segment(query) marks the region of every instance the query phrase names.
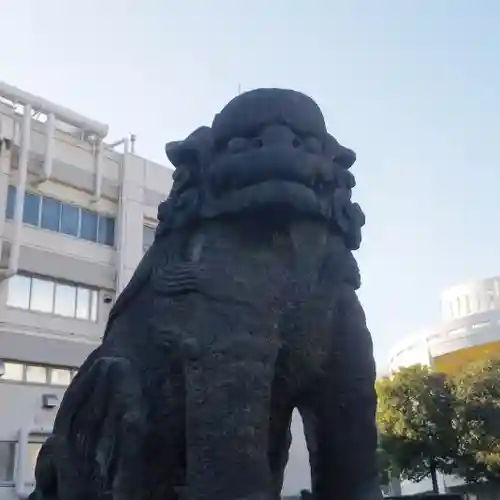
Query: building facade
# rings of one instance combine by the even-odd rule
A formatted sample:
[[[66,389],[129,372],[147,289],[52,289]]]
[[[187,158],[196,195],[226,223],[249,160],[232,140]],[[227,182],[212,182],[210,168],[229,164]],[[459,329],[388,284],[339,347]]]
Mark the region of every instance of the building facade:
[[[145,250],[152,242],[156,222],[157,206],[167,195],[172,185],[172,170],[133,154],[134,141],[127,138],[114,144],[106,143],[107,126],[0,81],[0,500],[12,500],[26,497],[32,489],[34,464],[41,444],[51,430],[58,405],[77,368],[100,341],[108,315],[116,296],[129,280]]]
[[[457,285],[444,290],[441,297],[442,319],[441,323],[435,327],[426,330],[405,339],[392,350],[389,364],[390,372],[402,367],[417,364],[431,365],[438,371],[452,374],[469,362],[493,356],[500,356],[500,277],[495,277]]]

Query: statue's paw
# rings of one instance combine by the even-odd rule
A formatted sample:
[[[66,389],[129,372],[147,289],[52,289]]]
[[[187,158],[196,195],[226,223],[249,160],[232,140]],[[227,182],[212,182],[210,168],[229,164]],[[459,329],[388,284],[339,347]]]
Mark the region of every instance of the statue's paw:
[[[92,494],[96,499],[100,493],[116,486],[115,478],[119,474],[122,478],[127,473],[122,470],[134,460],[145,428],[145,406],[142,395],[141,382],[131,363],[127,359],[110,357],[96,359],[88,369],[82,369],[68,389],[59,410],[54,427],[54,433],[44,446],[36,467],[37,490],[50,492],[53,484],[57,484],[58,495],[54,498],[67,499],[83,499]],[[46,494],[35,498],[49,498]]]
[[[358,491],[353,492],[352,497],[353,500],[383,500],[383,495],[381,489],[377,482],[372,482],[374,483],[364,485],[356,490]]]
[[[275,500],[275,498],[271,493],[265,492],[257,492],[246,495],[248,496],[238,498],[238,500]]]

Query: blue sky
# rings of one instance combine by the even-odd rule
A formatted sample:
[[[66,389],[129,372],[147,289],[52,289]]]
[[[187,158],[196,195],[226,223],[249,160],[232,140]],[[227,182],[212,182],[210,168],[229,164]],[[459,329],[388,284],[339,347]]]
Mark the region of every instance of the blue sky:
[[[344,0],[274,1],[210,0],[89,0],[80,3],[63,0],[3,0],[2,11],[0,79],[110,124],[112,139],[133,131],[138,135],[137,153],[164,163],[163,146],[165,141],[181,138],[200,124],[209,124],[215,112],[241,89],[263,86],[289,87],[309,93],[322,107],[332,134],[359,154],[353,170],[358,180],[355,196],[367,214],[363,248],[357,255],[363,275],[361,296],[373,334],[379,369],[384,370],[389,348],[402,337],[439,321],[439,294],[443,287],[466,280],[500,274],[500,238],[497,195],[500,188],[500,162],[496,145],[500,145],[500,30],[500,3],[489,0]]]

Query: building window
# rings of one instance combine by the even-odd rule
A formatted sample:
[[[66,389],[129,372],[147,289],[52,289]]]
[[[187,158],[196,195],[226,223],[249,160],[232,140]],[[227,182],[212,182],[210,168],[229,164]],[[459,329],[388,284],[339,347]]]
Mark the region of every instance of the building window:
[[[146,252],[152,244],[154,240],[155,232],[155,228],[144,224],[143,229],[143,253],[147,253]]]
[[[54,313],[61,316],[70,317],[75,317],[77,308],[76,303],[77,291],[77,287],[60,283],[56,283],[55,288]]]
[[[496,299],[495,294],[493,290],[488,290],[487,294],[488,306],[488,310],[494,310],[496,307]]]
[[[7,441],[0,441],[0,484],[5,483],[12,483],[14,479],[14,469],[15,457],[16,443]]]
[[[8,282],[7,306],[66,317],[96,322],[98,317],[98,291],[84,286],[61,282],[38,277],[23,275],[14,275]]]
[[[26,481],[28,483],[35,483],[35,470],[37,459],[43,444],[42,440],[39,441],[29,442],[27,446],[27,455],[25,475]]]
[[[15,207],[15,203],[16,191],[14,187],[9,185],[8,188],[7,196],[6,213],[6,218],[9,219],[13,219],[14,217]]]
[[[40,226],[44,229],[47,229],[56,232],[60,231],[61,206],[61,203],[55,200],[50,198],[44,197],[42,200],[42,205],[41,222]]]
[[[97,322],[98,316],[97,317],[98,303],[98,295],[97,291],[93,290],[90,295],[90,307],[89,305],[90,313],[90,320],[94,322]]]
[[[465,295],[464,298],[464,315],[468,315],[471,314],[471,308],[469,296]]]
[[[453,302],[446,302],[445,313],[445,319],[447,319],[448,320],[453,318]]]
[[[62,204],[61,208],[61,212],[60,231],[61,233],[73,236],[78,236],[79,226],[79,209],[74,206],[66,204]]]
[[[477,313],[480,313],[484,311],[485,310],[484,305],[484,301],[483,296],[478,293],[476,298],[477,302]]]
[[[34,311],[46,313],[54,313],[54,298],[55,282],[45,279],[35,278],[31,278],[31,283],[30,304],[29,309]]]
[[[61,386],[69,386],[72,378],[72,373],[69,369],[64,369],[52,368],[50,371],[50,379],[49,383],[52,385]]]
[[[98,218],[96,213],[85,210],[81,210],[81,220],[80,237],[89,241],[97,242],[97,238]]]
[[[26,192],[25,197],[23,215],[23,222],[27,224],[51,231],[58,232],[86,240],[109,246],[114,246],[115,230],[115,221],[113,217],[103,215],[69,204],[63,203],[50,197],[42,196]],[[14,219],[16,188],[9,185],[7,198],[6,219]]]
[[[103,216],[99,216],[98,225],[98,242],[105,245],[112,246],[114,245],[115,223],[114,218],[110,217]]]
[[[28,276],[16,275],[9,279],[8,284],[8,294],[7,303],[9,306],[24,309],[30,309],[30,298],[31,280]]]
[[[49,385],[63,387],[68,387],[75,373],[75,369],[66,367],[48,366],[34,364],[24,363],[16,361],[4,361],[4,374],[0,379],[0,381],[19,382],[23,383]]]
[[[30,225],[37,226],[39,225],[40,213],[40,196],[30,193],[25,193],[24,207],[23,214],[23,222]]]
[[[91,291],[85,288],[79,287],[77,290],[76,315],[77,319],[86,319],[90,317],[91,298],[90,300]]]
[[[48,384],[48,371],[45,366],[29,365],[26,368],[26,382],[30,383],[41,384]]]
[[[4,373],[2,377],[3,380],[18,381],[23,381],[24,377],[24,366],[22,363],[12,362],[6,361],[8,362],[4,362]]]

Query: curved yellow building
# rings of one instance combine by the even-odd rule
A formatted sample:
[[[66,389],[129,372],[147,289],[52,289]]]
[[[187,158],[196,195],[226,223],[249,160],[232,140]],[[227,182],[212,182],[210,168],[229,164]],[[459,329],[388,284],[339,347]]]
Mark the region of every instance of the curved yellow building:
[[[458,285],[445,289],[441,296],[442,314],[442,323],[435,328],[428,329],[406,339],[394,348],[390,357],[389,366],[390,371],[394,371],[400,368],[417,364],[424,364],[432,366],[435,370],[450,374],[454,374],[467,363],[493,356],[500,356],[500,276]]]

